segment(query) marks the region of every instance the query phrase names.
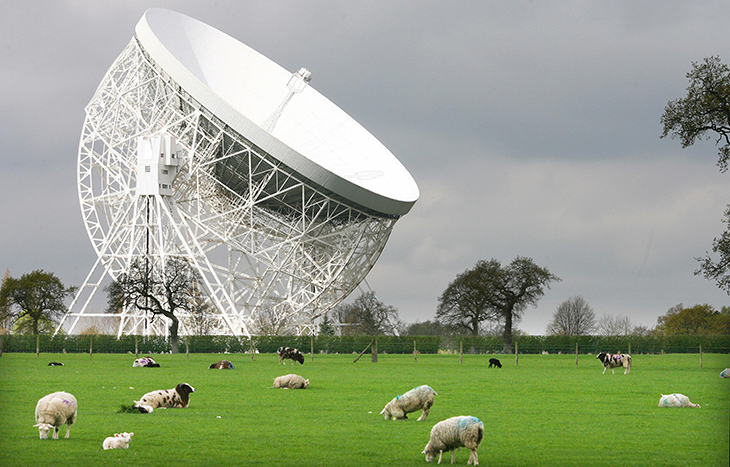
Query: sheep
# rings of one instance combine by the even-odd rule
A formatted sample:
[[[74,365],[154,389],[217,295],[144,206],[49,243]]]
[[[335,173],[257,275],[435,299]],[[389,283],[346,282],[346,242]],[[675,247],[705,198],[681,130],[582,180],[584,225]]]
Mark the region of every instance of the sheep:
[[[426,462],[432,462],[438,453],[438,462],[440,465],[442,458],[443,451],[451,451],[452,457],[451,463],[453,464],[455,459],[455,449],[462,447],[472,450],[467,465],[471,464],[475,465],[479,464],[478,460],[477,449],[483,438],[484,434],[484,426],[482,422],[475,417],[469,416],[459,416],[447,419],[438,423],[432,428],[429,441],[422,453],[426,455]]]
[[[379,414],[384,415],[384,420],[391,420],[406,419],[408,413],[414,412],[422,409],[423,411],[417,421],[426,420],[430,409],[434,402],[434,396],[438,394],[432,388],[427,385],[422,385],[392,399]]]
[[[125,432],[120,434],[116,432],[113,437],[108,437],[104,440],[102,445],[104,450],[121,448],[122,449],[129,449],[129,443],[131,440],[131,436],[135,434],[132,432],[129,433]]]
[[[209,366],[209,369],[234,369],[234,365],[230,361],[226,360],[221,360],[221,361],[214,363]]]
[[[159,368],[161,364],[157,363],[156,363],[154,359],[148,356],[149,357],[145,357],[137,359],[133,362],[133,367],[155,367]]]
[[[675,393],[670,395],[663,395],[662,393],[659,403],[658,407],[685,407],[700,408],[700,405],[692,403],[688,397],[682,394]]]
[[[156,408],[184,408],[189,406],[189,394],[195,392],[193,387],[186,383],[180,383],[174,389],[152,391],[142,396],[139,401],[134,401],[134,408],[139,409],[143,413],[150,413]]]
[[[295,374],[289,374],[275,378],[273,384],[273,388],[292,389],[304,389],[308,387],[310,383],[309,380]]]
[[[47,439],[51,429],[53,429],[53,439],[58,439],[58,434],[60,426],[67,423],[67,430],[65,438],[69,438],[70,434],[70,426],[76,421],[78,405],[76,398],[72,395],[66,392],[61,391],[48,394],[39,400],[36,407],[35,412],[36,427],[39,429],[40,439]]]
[[[501,368],[502,368],[502,364],[501,363],[498,359],[494,358],[490,358],[488,368],[496,367]]]
[[[719,377],[722,378],[730,378],[730,368],[726,368],[720,373]]]
[[[278,348],[277,352],[279,359],[279,363],[286,365],[285,359],[291,359],[293,365],[295,361],[301,363],[299,364],[304,364],[305,358],[297,348],[285,347],[283,346]]]

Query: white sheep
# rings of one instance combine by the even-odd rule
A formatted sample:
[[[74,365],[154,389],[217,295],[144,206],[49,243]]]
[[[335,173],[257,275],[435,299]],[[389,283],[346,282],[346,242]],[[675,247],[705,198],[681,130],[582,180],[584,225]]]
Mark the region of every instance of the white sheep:
[[[658,406],[661,407],[687,407],[700,408],[700,405],[692,403],[686,395],[674,393],[676,394],[664,395],[662,393]]]
[[[53,439],[58,439],[58,433],[59,429],[63,424],[67,424],[67,430],[65,438],[69,438],[70,434],[70,427],[76,420],[78,404],[76,398],[72,395],[66,392],[53,392],[45,396],[38,401],[35,411],[36,426],[39,429],[40,439],[47,439],[49,433],[53,428]]]
[[[442,458],[443,451],[451,451],[452,455],[451,463],[453,464],[455,459],[455,449],[462,447],[472,450],[467,465],[471,464],[478,465],[478,460],[477,449],[483,438],[484,434],[484,426],[482,422],[475,417],[469,416],[459,416],[447,419],[438,423],[432,428],[429,441],[422,453],[426,455],[426,461],[431,463],[438,453],[438,462],[440,465]]]
[[[103,450],[122,448],[120,449],[128,449],[131,436],[135,434],[132,432],[129,433],[125,432],[120,434],[116,432],[113,437],[107,437],[103,442]]]
[[[380,414],[384,415],[384,420],[389,420],[406,419],[408,414],[422,409],[423,411],[417,421],[426,420],[430,409],[434,402],[434,396],[438,394],[432,388],[427,385],[422,385],[394,398],[388,402]]]
[[[721,372],[719,376],[721,378],[730,378],[730,368],[727,368],[722,371]]]
[[[305,379],[301,376],[294,374],[289,374],[275,378],[273,384],[273,388],[292,389],[304,389],[309,386],[310,383],[308,379]]]

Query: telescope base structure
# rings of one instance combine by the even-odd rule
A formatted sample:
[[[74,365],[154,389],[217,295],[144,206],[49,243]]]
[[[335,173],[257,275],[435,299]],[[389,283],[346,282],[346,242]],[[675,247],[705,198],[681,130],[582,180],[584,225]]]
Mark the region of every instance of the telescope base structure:
[[[98,258],[56,331],[70,324],[69,333],[76,331],[80,319],[111,315],[89,311],[91,300],[103,285],[127,273],[133,261],[143,259],[161,264],[170,256],[184,257],[200,276],[200,286],[213,310],[209,315],[208,333],[242,335],[258,334],[257,317],[265,313],[293,326],[299,333],[312,333],[317,319],[350,294],[370,271],[383,249],[397,218],[360,207],[312,183],[237,133],[191,97],[149,58],[135,37],[111,66],[87,107],[78,153],[78,180],[80,204],[87,231]],[[173,184],[156,194],[138,194],[138,143],[144,137],[172,137],[182,150]],[[121,312],[118,334],[167,334],[167,320],[129,309]],[[197,334],[194,314],[182,315],[179,335]]]

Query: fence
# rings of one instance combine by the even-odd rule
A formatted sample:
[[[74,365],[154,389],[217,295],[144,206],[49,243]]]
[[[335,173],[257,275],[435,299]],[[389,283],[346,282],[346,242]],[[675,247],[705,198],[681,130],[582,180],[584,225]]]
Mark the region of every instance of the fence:
[[[552,353],[574,354],[578,345],[578,353],[619,352],[641,354],[679,353],[700,353],[700,347],[704,353],[730,353],[730,336],[522,336],[514,339],[520,354]],[[343,354],[360,353],[373,341],[373,336],[256,336],[252,337],[220,336],[189,336],[180,338],[180,350],[192,353],[244,353],[253,351],[263,353],[275,353],[279,346],[295,347],[304,352]],[[123,336],[119,338],[108,335],[68,335],[62,336],[2,335],[0,339],[0,352],[53,353],[141,353],[145,354],[166,353],[171,351],[170,343],[166,338],[158,336]],[[421,354],[434,354],[442,352],[473,354],[502,353],[503,346],[501,337],[461,336],[442,337],[432,336],[377,336],[377,352],[383,354],[409,354],[415,351]]]

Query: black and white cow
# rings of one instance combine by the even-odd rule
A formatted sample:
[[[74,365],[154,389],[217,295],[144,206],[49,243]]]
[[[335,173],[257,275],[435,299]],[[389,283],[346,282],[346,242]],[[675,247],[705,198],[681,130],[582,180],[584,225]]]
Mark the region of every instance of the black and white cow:
[[[279,358],[279,363],[283,363],[285,366],[285,359],[289,359],[293,361],[296,361],[303,365],[304,361],[304,358],[300,351],[295,348],[281,346],[277,351]]]
[[[603,375],[608,368],[612,369],[612,373],[615,374],[614,368],[621,367],[625,368],[624,374],[628,374],[630,372],[632,360],[631,356],[627,354],[609,354],[604,352],[600,352],[596,357],[603,364],[604,368]]]

